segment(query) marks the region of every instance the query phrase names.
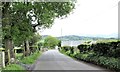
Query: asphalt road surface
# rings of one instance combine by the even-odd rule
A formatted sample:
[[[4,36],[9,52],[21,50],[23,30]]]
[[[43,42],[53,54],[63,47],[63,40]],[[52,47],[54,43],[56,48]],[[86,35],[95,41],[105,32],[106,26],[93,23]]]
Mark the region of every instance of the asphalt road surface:
[[[39,57],[34,66],[34,69],[32,70],[107,70],[105,69],[100,67],[92,64],[87,63],[80,61],[75,60],[65,55],[60,53],[59,51],[55,50],[49,50],[45,52]]]

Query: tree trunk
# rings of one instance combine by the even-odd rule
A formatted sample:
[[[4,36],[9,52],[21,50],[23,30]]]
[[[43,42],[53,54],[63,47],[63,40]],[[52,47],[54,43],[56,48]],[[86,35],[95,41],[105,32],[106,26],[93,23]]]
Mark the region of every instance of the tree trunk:
[[[10,48],[11,44],[10,39],[5,39],[5,63],[6,65],[10,63]]]
[[[2,2],[3,7],[2,8],[2,28],[4,33],[5,31],[7,35],[4,36],[4,40],[5,46],[4,44],[5,48],[5,64],[9,64],[10,62],[10,53],[13,53],[9,51],[13,50],[12,49],[12,44],[11,40],[12,42],[11,35],[10,28],[6,30],[3,28],[10,27],[10,19],[9,10],[10,2]],[[8,35],[8,33],[9,33],[9,34]]]
[[[24,40],[24,48],[25,46],[24,51],[24,56],[29,56],[30,55],[29,42],[27,39],[25,42]]]
[[[10,42],[11,43],[9,47],[10,47],[10,58],[15,58],[15,55],[13,42],[11,39]]]

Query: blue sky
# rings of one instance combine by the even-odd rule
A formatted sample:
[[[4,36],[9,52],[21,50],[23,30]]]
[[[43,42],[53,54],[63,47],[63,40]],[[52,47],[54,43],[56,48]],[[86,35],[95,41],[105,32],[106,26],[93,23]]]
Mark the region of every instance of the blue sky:
[[[103,36],[108,37],[117,36],[118,30],[118,3],[120,0],[79,0],[77,4],[76,5],[76,9],[74,9],[72,13],[66,18],[62,19],[55,19],[54,24],[50,29],[47,29],[40,32],[40,34],[45,35],[58,36],[71,35],[88,36],[94,36],[105,37]],[[62,34],[61,32],[62,29]]]

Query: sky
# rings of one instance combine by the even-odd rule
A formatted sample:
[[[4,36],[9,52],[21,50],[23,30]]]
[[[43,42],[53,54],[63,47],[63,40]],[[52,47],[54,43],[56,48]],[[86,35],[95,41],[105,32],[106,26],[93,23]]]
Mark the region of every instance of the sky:
[[[70,35],[87,36],[93,36],[93,37],[97,36],[101,37],[104,36],[108,37],[117,35],[118,31],[118,3],[120,0],[77,0],[76,6],[72,13],[70,15],[69,14],[67,18],[61,19],[56,18],[53,25],[50,29],[46,29],[42,31],[40,31],[40,34],[43,35],[49,35],[57,37],[60,36]]]

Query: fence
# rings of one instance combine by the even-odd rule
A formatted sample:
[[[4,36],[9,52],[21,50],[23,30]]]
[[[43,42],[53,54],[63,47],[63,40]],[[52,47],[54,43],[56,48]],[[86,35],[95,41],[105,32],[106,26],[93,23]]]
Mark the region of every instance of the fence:
[[[0,48],[0,70],[3,68],[5,68],[5,51],[4,53],[5,49],[4,48]],[[22,49],[20,48],[15,48],[14,51],[15,49],[15,54],[17,49]]]

